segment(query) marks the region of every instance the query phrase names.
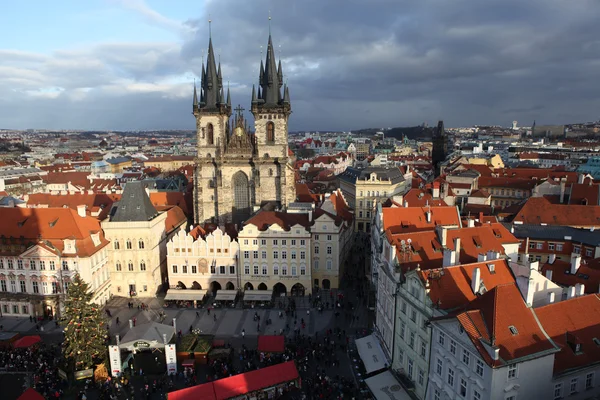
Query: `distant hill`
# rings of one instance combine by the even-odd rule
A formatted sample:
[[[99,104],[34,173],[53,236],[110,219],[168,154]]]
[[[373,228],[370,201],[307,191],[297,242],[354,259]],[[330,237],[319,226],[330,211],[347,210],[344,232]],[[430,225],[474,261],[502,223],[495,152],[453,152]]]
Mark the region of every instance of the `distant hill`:
[[[421,126],[415,126],[413,127],[397,127],[385,130],[384,129],[385,137],[392,137],[401,140],[404,135],[411,139],[417,139],[430,140],[433,134],[434,128],[428,128]],[[354,131],[352,132],[359,136],[373,136],[382,129],[370,128]]]

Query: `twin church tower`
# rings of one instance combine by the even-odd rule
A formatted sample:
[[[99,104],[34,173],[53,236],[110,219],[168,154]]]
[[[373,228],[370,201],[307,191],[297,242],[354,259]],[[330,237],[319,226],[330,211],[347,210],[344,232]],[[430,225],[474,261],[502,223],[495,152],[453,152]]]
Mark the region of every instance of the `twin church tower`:
[[[296,199],[294,172],[288,152],[288,119],[291,112],[291,106],[288,88],[283,83],[281,60],[277,63],[270,33],[269,36],[265,64],[261,60],[258,89],[253,84],[250,110],[254,117],[254,132],[251,132],[243,115],[244,109],[239,106],[232,110],[229,88],[224,92],[220,61],[217,67],[211,38],[209,37],[207,65],[202,64],[201,86],[198,90],[194,85],[193,102],[193,113],[196,119],[197,139],[197,152],[194,175],[194,212],[196,224],[211,222],[221,225],[227,223],[240,223],[266,203],[273,203],[280,207],[285,207]]]

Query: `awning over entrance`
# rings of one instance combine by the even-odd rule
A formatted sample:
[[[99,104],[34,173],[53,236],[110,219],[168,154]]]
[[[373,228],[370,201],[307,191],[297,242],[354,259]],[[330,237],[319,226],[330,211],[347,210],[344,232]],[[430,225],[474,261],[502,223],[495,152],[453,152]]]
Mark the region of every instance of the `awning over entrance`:
[[[236,297],[238,292],[237,290],[218,290],[216,295],[215,300],[220,301],[231,301],[235,300]]]
[[[246,290],[244,293],[244,301],[269,301],[271,300],[273,295],[272,291],[268,290]]]
[[[169,342],[175,333],[173,326],[162,324],[155,322],[150,322],[148,323],[140,324],[130,329],[121,340],[119,347],[130,351],[147,349],[160,348],[164,347],[164,335],[166,335],[167,342]]]
[[[355,341],[357,349],[365,368],[367,374],[386,368],[388,365],[378,340],[374,335],[370,335]]]
[[[185,300],[189,301],[198,300],[202,300],[206,294],[208,290],[198,289],[169,289],[165,297],[165,301],[172,300]]]
[[[411,398],[395,378],[389,371],[386,371],[364,380],[365,381],[373,395],[378,400],[410,400]]]

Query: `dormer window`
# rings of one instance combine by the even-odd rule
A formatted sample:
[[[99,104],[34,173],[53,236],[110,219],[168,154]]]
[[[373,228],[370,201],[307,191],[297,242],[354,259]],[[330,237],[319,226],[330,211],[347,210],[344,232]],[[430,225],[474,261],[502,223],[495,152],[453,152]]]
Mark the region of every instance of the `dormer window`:
[[[488,265],[488,271],[489,269],[490,274],[495,274],[495,264],[488,264],[487,267]]]
[[[509,330],[513,336],[516,336],[518,333],[518,331],[516,327],[511,325],[510,327],[509,325]]]

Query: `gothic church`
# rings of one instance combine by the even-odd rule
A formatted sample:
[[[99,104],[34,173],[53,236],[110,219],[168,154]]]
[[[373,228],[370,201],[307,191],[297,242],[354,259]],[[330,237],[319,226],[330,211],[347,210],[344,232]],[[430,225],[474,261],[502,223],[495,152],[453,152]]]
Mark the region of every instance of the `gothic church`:
[[[255,119],[254,133],[250,132],[241,107],[232,110],[229,89],[225,95],[220,63],[216,65],[211,38],[209,38],[207,65],[202,65],[201,85],[199,91],[194,86],[193,103],[193,113],[196,119],[197,139],[197,153],[194,176],[194,211],[196,224],[210,222],[218,224],[233,223],[239,224],[268,202],[279,208],[284,208],[296,199],[294,172],[288,152],[288,121],[291,111],[289,92],[287,86],[283,84],[281,61],[277,64],[270,33],[265,64],[261,59],[258,92],[254,86],[252,90],[251,111]],[[232,118],[232,111],[237,112]]]

